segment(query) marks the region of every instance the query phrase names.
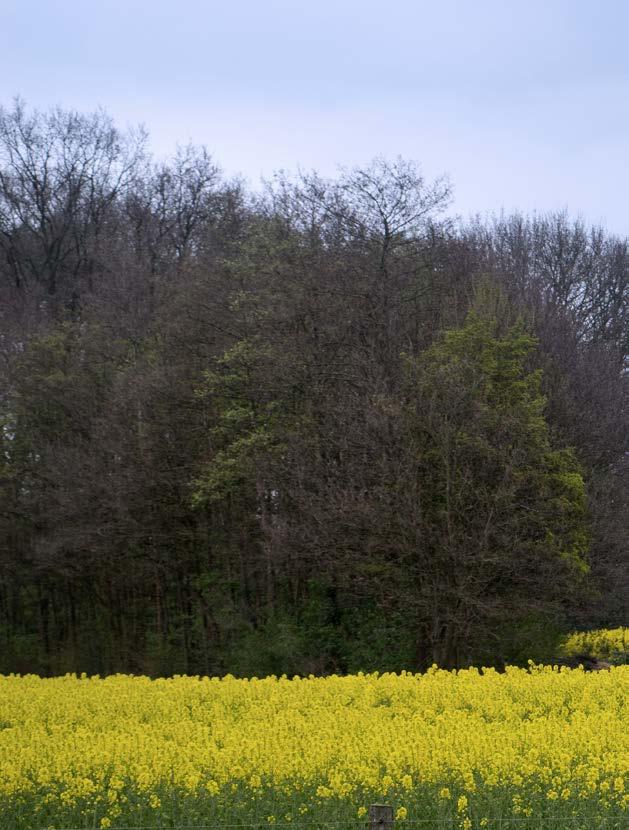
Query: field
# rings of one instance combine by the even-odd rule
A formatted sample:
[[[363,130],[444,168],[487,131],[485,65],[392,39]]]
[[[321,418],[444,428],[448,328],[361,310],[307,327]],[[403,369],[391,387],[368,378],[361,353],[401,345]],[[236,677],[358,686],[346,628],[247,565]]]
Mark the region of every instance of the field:
[[[563,641],[561,649],[562,655],[566,657],[572,657],[579,654],[584,654],[613,663],[626,664],[629,651],[629,628],[622,627],[614,629],[604,629],[572,633]]]
[[[400,826],[471,828],[627,828],[629,801],[626,779],[629,768],[629,666],[598,672],[545,668],[447,672],[434,669],[423,675],[393,674],[300,679],[272,678],[247,680],[183,677],[158,680],[127,676],[40,679],[34,676],[0,678],[0,828],[9,828],[225,827],[229,825],[336,827],[363,827],[366,808],[372,802],[393,804]]]

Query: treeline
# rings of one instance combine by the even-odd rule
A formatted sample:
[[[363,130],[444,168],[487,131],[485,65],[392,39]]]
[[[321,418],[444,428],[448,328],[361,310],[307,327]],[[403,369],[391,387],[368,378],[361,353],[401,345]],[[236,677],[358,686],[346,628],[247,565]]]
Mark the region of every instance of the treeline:
[[[298,673],[494,664],[548,656],[559,634],[571,628],[626,624],[629,503],[628,443],[629,259],[627,241],[559,214],[463,223],[448,216],[450,189],[446,180],[426,181],[415,164],[379,160],[330,181],[314,174],[274,177],[259,193],[225,177],[203,148],[185,147],[165,163],[151,160],[143,131],[120,132],[105,113],[31,112],[20,101],[0,113],[0,672]]]

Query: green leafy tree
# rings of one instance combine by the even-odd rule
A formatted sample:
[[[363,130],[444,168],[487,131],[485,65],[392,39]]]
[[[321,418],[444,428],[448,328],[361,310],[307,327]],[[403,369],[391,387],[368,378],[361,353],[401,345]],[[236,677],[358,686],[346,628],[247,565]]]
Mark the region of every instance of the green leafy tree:
[[[264,363],[272,357],[270,349],[252,340],[240,340],[216,361],[216,369],[205,371],[203,382],[196,394],[207,402],[212,425],[209,431],[211,459],[203,468],[202,474],[194,481],[192,501],[195,506],[232,500],[247,489],[255,496],[257,465],[259,458],[278,446],[278,426],[281,420],[279,402],[264,394],[260,387],[262,381],[260,376]]]
[[[420,520],[417,552],[411,567],[420,630],[418,652],[420,663],[434,662],[453,667],[487,655],[513,659],[518,648],[529,648],[537,627],[532,621],[544,620],[545,627],[589,570],[586,561],[588,541],[584,479],[572,450],[554,447],[544,414],[545,400],[540,390],[541,373],[528,367],[537,343],[520,322],[504,330],[492,315],[471,312],[461,328],[448,331],[417,359],[408,360],[408,386],[407,427],[411,451],[416,458]]]

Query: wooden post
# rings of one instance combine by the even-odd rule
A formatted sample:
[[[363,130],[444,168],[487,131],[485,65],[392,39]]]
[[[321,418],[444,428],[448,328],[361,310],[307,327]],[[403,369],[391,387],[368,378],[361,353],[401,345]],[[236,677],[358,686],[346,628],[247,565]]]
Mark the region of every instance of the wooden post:
[[[368,816],[368,826],[369,830],[393,830],[394,824],[393,806],[374,804],[369,807]]]

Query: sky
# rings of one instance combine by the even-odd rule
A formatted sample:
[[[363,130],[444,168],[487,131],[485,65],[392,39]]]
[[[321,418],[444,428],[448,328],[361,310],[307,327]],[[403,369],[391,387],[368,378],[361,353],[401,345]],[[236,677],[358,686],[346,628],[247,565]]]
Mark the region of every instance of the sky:
[[[241,174],[254,186],[277,170],[314,169],[333,176],[340,166],[360,166],[376,156],[417,160],[428,179],[447,173],[454,188],[453,211],[465,217],[475,213],[568,209],[571,214],[629,236],[629,1],[613,0],[306,0],[0,0],[0,103],[8,107],[17,94],[32,108],[106,109],[122,127],[145,124],[156,156],[171,154],[178,144],[204,144],[228,174]]]

